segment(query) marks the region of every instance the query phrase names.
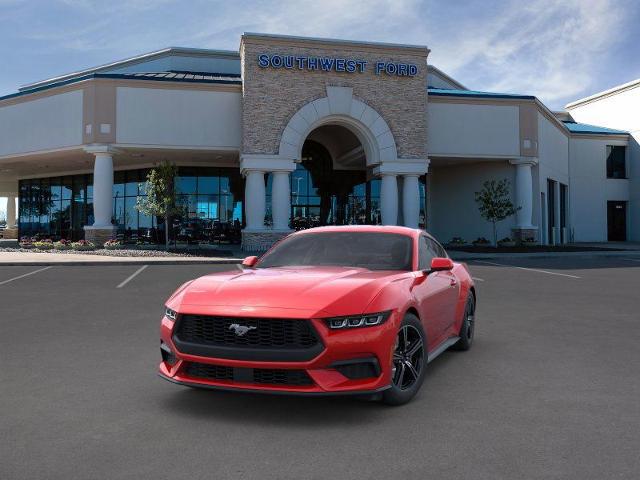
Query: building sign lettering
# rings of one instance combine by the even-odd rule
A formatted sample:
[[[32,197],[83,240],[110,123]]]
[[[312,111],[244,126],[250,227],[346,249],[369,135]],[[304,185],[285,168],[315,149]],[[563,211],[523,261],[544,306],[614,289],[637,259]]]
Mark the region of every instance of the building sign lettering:
[[[286,69],[293,69],[311,71],[341,72],[353,74],[367,72],[368,62],[360,59],[350,59],[331,57],[316,57],[272,54],[260,54],[258,57],[258,64],[261,68]],[[417,73],[417,65],[413,64],[379,61],[373,63],[373,70],[376,75],[401,76],[414,77]]]

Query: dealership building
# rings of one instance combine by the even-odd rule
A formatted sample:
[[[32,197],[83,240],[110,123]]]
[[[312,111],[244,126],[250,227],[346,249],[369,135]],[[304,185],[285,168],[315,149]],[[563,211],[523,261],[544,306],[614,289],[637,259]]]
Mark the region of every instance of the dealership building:
[[[492,226],[480,217],[474,196],[486,180],[508,180],[516,214],[498,224],[498,237],[533,239],[543,244],[640,240],[640,80],[572,103],[562,112],[552,112],[533,95],[473,91],[429,63],[427,47],[246,33],[242,36],[239,51],[170,48],[23,86],[15,93],[0,98],[0,197],[8,197],[6,237],[34,236],[102,241],[114,237],[130,243],[152,243],[161,240],[162,220],[142,214],[136,208],[149,169],[165,160],[179,166],[175,182],[181,213],[171,223],[172,238],[203,243],[241,243],[246,251],[261,250],[293,230],[328,224],[386,224],[425,228],[445,243],[457,236],[469,241],[492,236]]]

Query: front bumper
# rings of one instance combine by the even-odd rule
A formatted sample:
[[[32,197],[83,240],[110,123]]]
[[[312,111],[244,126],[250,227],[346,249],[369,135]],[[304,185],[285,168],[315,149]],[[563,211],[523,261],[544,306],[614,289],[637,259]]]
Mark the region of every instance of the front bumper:
[[[175,323],[164,317],[161,326],[161,342],[171,350],[172,355],[165,355],[159,366],[159,376],[171,382],[188,386],[249,392],[312,395],[352,395],[376,393],[388,388],[391,382],[391,361],[399,319],[394,311],[383,325],[340,330],[330,330],[323,320],[315,319],[310,320],[321,339],[324,349],[309,361],[257,361],[241,359],[217,358],[181,353],[174,343],[172,336]],[[292,384],[270,383],[261,372],[290,373],[293,378],[303,374],[308,381]],[[214,378],[191,374],[194,365],[230,373]]]

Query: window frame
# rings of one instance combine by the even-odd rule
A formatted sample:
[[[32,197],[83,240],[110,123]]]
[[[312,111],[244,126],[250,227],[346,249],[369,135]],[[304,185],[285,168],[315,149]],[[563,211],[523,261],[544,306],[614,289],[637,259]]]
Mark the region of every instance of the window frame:
[[[626,145],[606,145],[605,152],[605,174],[607,179],[618,180],[624,180],[628,179],[628,167],[627,154],[628,150]],[[610,157],[614,149],[620,148],[624,151],[622,157],[623,161],[622,176],[615,176],[616,168],[615,170],[613,163],[613,159],[610,163]]]

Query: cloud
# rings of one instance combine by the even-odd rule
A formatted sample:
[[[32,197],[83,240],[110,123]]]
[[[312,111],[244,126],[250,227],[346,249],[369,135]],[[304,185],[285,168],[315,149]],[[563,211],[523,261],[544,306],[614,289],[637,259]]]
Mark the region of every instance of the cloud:
[[[459,39],[432,44],[434,52],[433,59],[444,69],[458,76],[471,87],[485,90],[534,94],[557,108],[567,100],[578,97],[593,87],[596,80],[597,63],[606,61],[607,54],[623,37],[628,9],[621,2],[609,0],[566,0],[562,2],[539,0],[526,3],[509,2],[496,18],[465,21]]]
[[[59,59],[54,72],[34,61],[34,68],[43,68],[25,82],[173,45],[236,50],[243,31],[248,31],[428,45],[432,51],[429,61],[473,89],[535,94],[555,108],[568,101],[593,92],[614,70],[621,76],[632,69],[631,61],[621,69],[613,65],[611,51],[636,31],[638,4],[630,0],[497,0],[489,2],[474,0],[283,0],[223,1],[201,0],[112,0],[108,2],[93,0],[59,0],[40,3],[34,0],[3,10],[12,17],[0,34],[1,43],[20,47],[7,49],[6,55],[46,55]],[[14,5],[14,1],[0,0],[0,5]]]

